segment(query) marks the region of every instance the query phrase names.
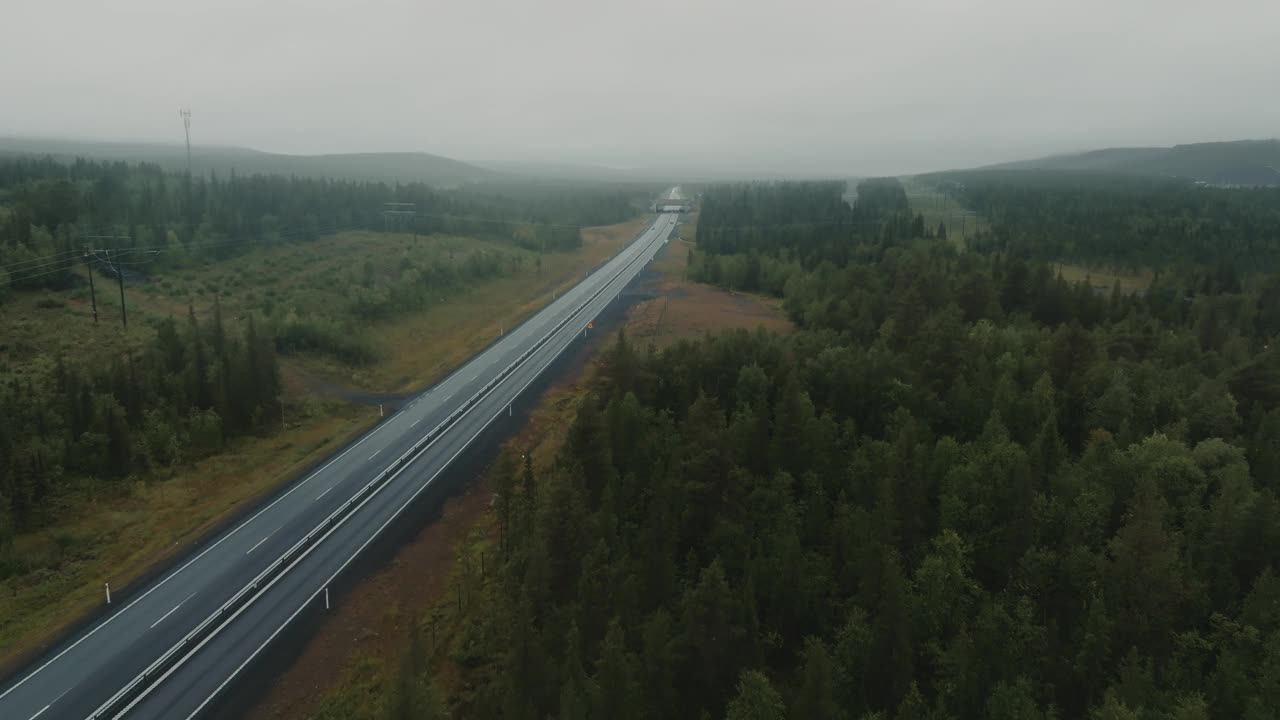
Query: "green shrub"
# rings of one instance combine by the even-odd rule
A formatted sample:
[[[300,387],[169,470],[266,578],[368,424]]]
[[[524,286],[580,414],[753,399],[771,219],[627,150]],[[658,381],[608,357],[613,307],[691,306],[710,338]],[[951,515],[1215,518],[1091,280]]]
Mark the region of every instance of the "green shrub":
[[[364,335],[353,328],[342,325],[327,317],[301,316],[291,313],[275,327],[275,337],[277,349],[286,354],[312,351],[326,354],[351,365],[364,365],[376,361],[377,355],[372,343]]]

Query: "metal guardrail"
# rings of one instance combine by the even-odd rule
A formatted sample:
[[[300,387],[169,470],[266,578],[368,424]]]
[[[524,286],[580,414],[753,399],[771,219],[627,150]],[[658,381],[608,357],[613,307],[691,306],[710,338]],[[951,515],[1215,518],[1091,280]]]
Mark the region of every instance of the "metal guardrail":
[[[180,640],[91,714],[89,720],[120,717],[146,696],[150,688],[231,621],[239,612],[258,598],[260,587],[264,589],[309,551],[311,545],[347,519],[364,500],[380,491],[395,473],[414,460],[522,366],[638,261],[651,244],[661,239],[659,235],[634,256],[597,290],[479,390],[474,393],[443,421],[425,434],[411,447],[360,489]]]

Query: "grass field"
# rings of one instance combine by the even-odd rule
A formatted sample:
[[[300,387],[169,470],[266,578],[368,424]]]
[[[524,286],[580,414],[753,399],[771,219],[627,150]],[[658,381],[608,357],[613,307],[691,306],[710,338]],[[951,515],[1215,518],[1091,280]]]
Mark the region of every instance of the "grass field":
[[[642,301],[629,308],[626,325],[627,335],[643,347],[651,343],[660,348],[685,338],[698,337],[710,331],[737,328],[754,329],[759,327],[778,332],[789,332],[793,326],[783,313],[779,299],[737,292],[730,292],[707,285],[691,282],[686,279],[688,252],[692,245],[681,240],[671,242],[657,257],[652,267],[659,274],[639,289],[656,297]]]
[[[907,194],[912,212],[922,214],[927,227],[934,230],[940,221],[946,224],[949,239],[953,241],[958,249],[964,249],[969,238],[976,234],[990,229],[990,223],[980,215],[964,208],[951,197],[939,192],[931,186],[909,178],[901,178]],[[1106,267],[1087,267],[1080,265],[1058,263],[1053,266],[1069,283],[1088,281],[1096,290],[1110,292],[1118,280],[1122,292],[1131,294],[1144,292],[1151,284],[1154,274],[1151,270],[1132,272]]]
[[[467,662],[468,635],[490,608],[483,598],[482,555],[492,558],[496,542],[496,520],[492,504],[491,478],[483,474],[447,504],[441,519],[425,527],[415,539],[401,548],[387,566],[352,591],[318,630],[293,666],[287,670],[248,717],[252,720],[284,720],[297,717],[342,720],[382,717],[384,691],[395,677],[397,659],[405,652],[409,630],[416,621],[430,654],[430,676],[441,696],[454,700],[474,690],[461,682],[460,662]],[[659,253],[645,280],[633,291],[652,296],[629,307],[623,326],[629,338],[641,347],[651,342],[660,346],[715,330],[762,327],[785,333],[791,329],[776,300],[722,290],[686,281],[684,271],[691,239],[697,237],[692,222],[680,227],[680,236]],[[522,430],[504,444],[503,453],[531,455],[536,476],[550,469],[566,438],[580,402],[593,384],[600,352],[613,344],[613,334],[601,334],[585,352],[585,365],[574,377],[545,391]]]
[[[989,230],[989,223],[980,215],[961,206],[954,198],[939,192],[931,186],[909,177],[905,177],[901,179],[908,198],[911,211],[922,215],[927,229],[934,230],[940,222],[945,223],[948,238],[960,249],[964,249],[969,238],[982,231]]]
[[[267,493],[375,422],[379,410],[319,396],[316,389],[335,382],[364,391],[407,390],[428,385],[489,342],[499,329],[515,325],[616,251],[647,224],[642,218],[624,224],[584,230],[584,246],[576,252],[544,255],[540,272],[531,260],[518,272],[465,289],[429,307],[367,324],[367,332],[378,351],[378,360],[357,370],[323,358],[296,356],[282,358],[286,427],[270,436],[239,439],[217,456],[179,468],[171,477],[126,483],[110,494],[74,488],[66,492],[56,525],[17,537],[13,552],[46,559],[48,569],[0,581],[0,672],[57,635],[65,626],[101,603],[105,581],[118,590],[260,495]],[[98,284],[100,323],[94,326],[86,288],[55,294],[18,293],[0,309],[0,340],[6,347],[0,376],[44,374],[60,353],[80,362],[93,362],[147,342],[154,331],[147,320],[173,315],[184,318],[189,300],[198,314],[208,313],[218,292],[225,317],[232,320],[268,302],[331,308],[343,298],[342,274],[370,262],[376,275],[394,266],[405,253],[424,249],[461,254],[482,251],[521,252],[473,240],[346,233],[303,245],[288,245],[197,268],[157,276],[144,286],[126,288],[130,324],[125,332],[118,323],[118,294],[107,300],[114,286]]]
[[[1154,272],[1150,270],[1127,272],[1111,268],[1091,268],[1080,265],[1058,263],[1054,265],[1054,270],[1062,275],[1064,279],[1073,284],[1087,281],[1095,290],[1110,293],[1117,281],[1123,293],[1129,294],[1146,292],[1154,278]]]

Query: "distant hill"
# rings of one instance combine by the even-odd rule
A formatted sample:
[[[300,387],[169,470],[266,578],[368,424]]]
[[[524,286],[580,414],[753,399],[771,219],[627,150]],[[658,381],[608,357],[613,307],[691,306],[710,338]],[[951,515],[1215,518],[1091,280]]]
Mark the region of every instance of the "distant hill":
[[[420,182],[438,186],[455,186],[503,178],[504,174],[437,155],[410,152],[309,155],[278,154],[231,146],[192,146],[192,170],[198,174],[217,173],[225,176],[233,170],[239,174],[271,174],[337,178],[363,181]],[[183,170],[186,166],[185,146],[176,144],[105,142],[0,137],[0,155],[48,155],[57,160],[91,159],[154,163],[170,170]]]
[[[617,182],[648,178],[652,173],[645,170],[637,171],[621,168],[581,164],[509,161],[478,162],[481,167],[495,172],[519,176],[530,176],[560,180]]]
[[[1008,169],[1085,171],[1145,175],[1169,176],[1226,185],[1280,185],[1280,139],[1185,144],[1166,147],[1112,148],[1073,154],[1056,155],[1038,159],[987,166],[977,169],[984,170]]]
[[[846,173],[818,172],[772,169],[765,167],[726,167],[710,162],[705,165],[690,164],[661,164],[649,166],[617,167],[598,165],[541,162],[493,161],[476,163],[482,167],[507,174],[560,180],[602,182],[673,182],[706,183],[779,180],[787,179],[804,180],[833,179],[844,180],[850,178]]]

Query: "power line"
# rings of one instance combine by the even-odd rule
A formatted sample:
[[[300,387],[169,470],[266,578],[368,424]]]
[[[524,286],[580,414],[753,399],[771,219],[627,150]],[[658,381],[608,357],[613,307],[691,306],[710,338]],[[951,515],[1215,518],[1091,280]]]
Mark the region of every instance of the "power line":
[[[15,262],[0,268],[10,274],[7,285],[71,270],[81,259],[80,251],[71,250],[52,255]],[[249,244],[266,245],[261,234],[186,245],[169,243],[126,247],[98,248],[96,252],[120,253],[114,263],[124,265],[147,264],[152,260],[141,262],[121,262],[118,257],[143,252],[161,253],[184,250],[195,252],[216,248],[226,248]],[[514,226],[519,225],[573,229],[581,229],[586,226],[574,224],[541,222],[516,219],[489,218],[474,216],[426,213],[416,213],[413,217],[502,224]],[[327,234],[358,230],[377,231],[372,223],[341,224],[336,222],[330,222],[311,228],[293,228],[278,232],[282,240],[295,240],[312,233]],[[88,236],[82,239],[132,239],[128,236]],[[28,271],[61,265],[50,270],[34,273]]]
[[[63,272],[73,267],[75,263],[73,262],[65,267],[34,274],[17,277],[12,277],[8,280],[8,284],[10,285],[27,280]]]
[[[122,326],[127,329],[127,308],[124,283],[124,271],[118,258],[112,259],[113,249],[101,250],[106,256],[106,263],[115,274],[118,281]],[[133,237],[122,235],[103,235],[101,236],[86,236],[84,240],[98,240],[131,241]],[[86,251],[92,253],[96,261],[103,263],[97,256],[100,250],[90,249]],[[92,286],[92,279],[93,267],[88,267],[91,283],[91,292],[94,292]],[[93,301],[96,309],[96,296]]]
[[[582,229],[588,225],[542,222],[512,218],[490,218],[474,216],[393,211],[399,214],[411,214],[416,217],[507,225],[524,225],[572,229]],[[0,271],[21,272],[51,265],[59,261],[74,258],[81,253],[77,250],[69,250],[49,255],[18,261],[0,267]],[[373,223],[361,223],[342,224],[331,222],[312,229],[308,228],[291,229],[280,233],[283,239],[289,239],[312,231],[329,233],[363,229],[374,230]],[[246,235],[239,238],[231,238],[218,241],[194,244],[188,247],[195,249],[228,246],[263,241],[261,235]],[[111,249],[124,251],[159,250],[175,250],[174,244],[167,243]]]
[[[228,247],[253,243],[262,244],[260,236],[243,236],[239,238],[194,245],[189,248],[179,245],[160,245],[106,248],[101,247],[89,249],[98,263],[105,262],[96,255],[99,253],[112,253],[113,257],[110,264],[129,265],[139,265],[152,263],[155,258],[144,261],[125,261],[118,259],[143,252],[158,255],[165,252],[180,250],[202,250],[207,248]],[[82,260],[82,251],[69,251],[70,256],[35,266],[19,269],[16,276],[11,274],[7,284],[11,285],[27,280],[59,273],[71,269]],[[359,225],[353,226],[340,226],[336,224],[329,224],[313,229],[318,233],[331,233],[363,227]],[[281,232],[282,239],[295,239],[311,232],[311,228],[296,229]],[[130,236],[84,236],[81,240],[130,240]],[[53,269],[36,273],[25,272],[55,265],[61,265]]]
[[[116,249],[132,251],[148,251],[152,250],[167,251],[180,249],[197,250],[215,247],[223,247],[247,243],[267,244],[261,235],[245,235],[238,238],[231,238],[209,242],[193,243],[189,246],[170,244],[140,245]],[[343,225],[334,222],[312,228],[290,229],[279,233],[282,239],[295,239],[311,232],[324,233],[332,233],[358,229],[372,229],[372,225],[363,223]]]
[[[74,262],[77,258],[74,255],[62,258],[24,268],[20,268],[15,271],[12,271],[7,268],[0,268],[0,269],[10,273],[15,272],[22,272],[30,270],[34,270],[45,267],[70,261]]]
[[[8,265],[0,266],[0,271],[7,271],[20,265],[25,265],[42,261],[68,257],[76,255],[80,251],[70,250],[50,255],[42,256],[21,261],[16,261]],[[23,268],[17,268],[20,270]]]

